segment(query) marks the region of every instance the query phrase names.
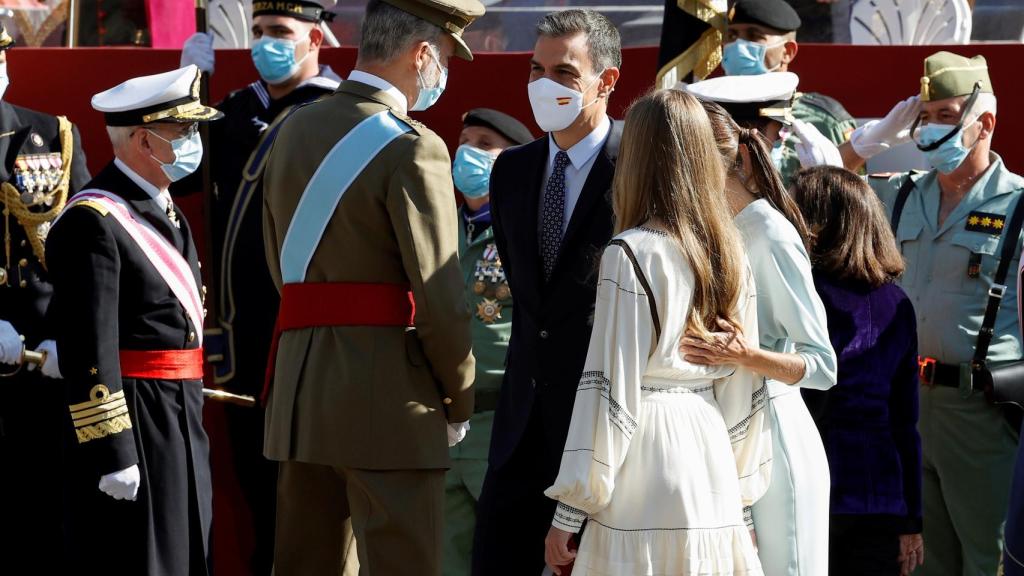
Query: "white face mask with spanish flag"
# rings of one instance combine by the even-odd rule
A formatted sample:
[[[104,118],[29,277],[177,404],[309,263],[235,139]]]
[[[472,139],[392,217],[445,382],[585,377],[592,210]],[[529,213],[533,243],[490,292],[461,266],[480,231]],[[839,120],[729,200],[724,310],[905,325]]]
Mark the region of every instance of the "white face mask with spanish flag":
[[[597,102],[601,98],[597,98],[588,104],[583,104],[584,93],[600,80],[600,75],[603,71],[581,92],[571,89],[547,78],[540,78],[528,84],[528,94],[535,119],[539,127],[546,132],[555,132],[563,130],[570,126],[577,118],[583,109]]]

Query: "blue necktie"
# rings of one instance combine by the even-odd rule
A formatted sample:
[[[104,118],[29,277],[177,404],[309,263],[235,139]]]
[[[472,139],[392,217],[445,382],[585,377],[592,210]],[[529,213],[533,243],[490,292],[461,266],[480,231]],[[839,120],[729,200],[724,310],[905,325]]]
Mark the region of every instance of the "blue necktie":
[[[560,151],[556,154],[553,170],[548,180],[544,193],[542,218],[540,234],[541,238],[541,253],[543,260],[545,282],[550,279],[558,257],[562,236],[562,227],[564,218],[565,196],[565,170],[569,163],[569,158],[566,152]]]

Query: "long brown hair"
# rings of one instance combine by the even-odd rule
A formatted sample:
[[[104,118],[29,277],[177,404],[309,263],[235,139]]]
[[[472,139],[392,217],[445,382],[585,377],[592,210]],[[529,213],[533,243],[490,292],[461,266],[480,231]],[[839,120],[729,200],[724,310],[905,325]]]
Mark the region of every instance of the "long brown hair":
[[[880,201],[867,183],[857,175],[843,168],[821,166],[803,170],[796,176],[792,189],[793,195],[811,229],[811,260],[814,267],[839,280],[855,280],[877,287],[898,277],[904,271],[904,264]]]
[[[716,320],[722,318],[739,327],[734,311],[743,283],[743,259],[739,235],[733,224],[722,190],[725,176],[708,118],[695,98],[688,94],[673,90],[660,90],[635,101],[627,113],[613,185],[613,200],[616,234],[651,220],[659,221],[680,245],[692,268],[695,282],[693,302],[686,327],[705,339],[717,329]]]
[[[748,151],[752,167],[751,184],[748,188],[755,196],[765,199],[793,225],[807,248],[808,229],[799,209],[786,190],[779,173],[774,166],[771,157],[771,146],[762,133],[756,128],[748,128],[738,125],[728,112],[718,104],[707,100],[700,100],[710,120],[719,150],[729,174],[746,181],[739,147],[744,146]]]

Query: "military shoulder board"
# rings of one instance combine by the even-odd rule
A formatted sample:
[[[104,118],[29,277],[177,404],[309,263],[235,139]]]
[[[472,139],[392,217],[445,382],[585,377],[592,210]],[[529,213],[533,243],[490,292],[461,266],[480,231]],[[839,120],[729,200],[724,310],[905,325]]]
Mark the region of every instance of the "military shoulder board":
[[[968,231],[985,233],[1000,236],[1006,224],[1006,219],[1005,215],[995,214],[980,212],[971,212],[968,217],[965,229]]]

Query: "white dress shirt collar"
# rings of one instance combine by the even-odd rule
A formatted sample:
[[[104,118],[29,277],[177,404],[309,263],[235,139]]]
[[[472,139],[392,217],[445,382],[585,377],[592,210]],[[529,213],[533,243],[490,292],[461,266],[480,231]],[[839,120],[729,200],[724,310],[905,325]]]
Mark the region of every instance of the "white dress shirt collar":
[[[169,198],[169,193],[166,189],[161,190],[138,174],[120,159],[115,157],[114,164],[131,180],[151,197],[157,204],[162,211],[166,211]]]
[[[585,137],[566,151],[573,168],[579,170],[593,158],[603,146],[611,130],[611,123],[608,117],[604,116],[597,127]],[[553,164],[557,152],[561,150],[558,146],[552,134],[549,133],[549,166]]]
[[[375,75],[359,70],[352,70],[348,76],[348,80],[362,83],[378,89],[384,92],[390,96],[398,106],[397,112],[403,115],[408,114],[408,101],[405,95],[399,90],[387,81]]]

